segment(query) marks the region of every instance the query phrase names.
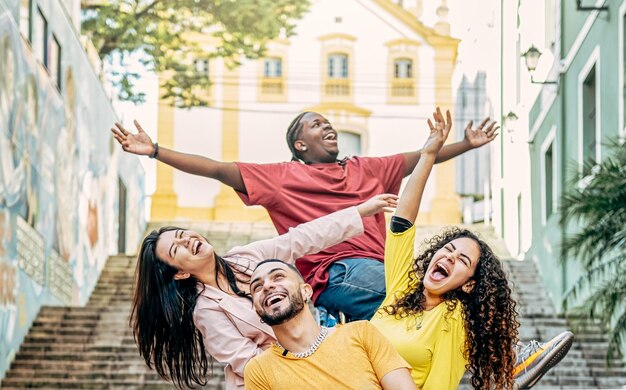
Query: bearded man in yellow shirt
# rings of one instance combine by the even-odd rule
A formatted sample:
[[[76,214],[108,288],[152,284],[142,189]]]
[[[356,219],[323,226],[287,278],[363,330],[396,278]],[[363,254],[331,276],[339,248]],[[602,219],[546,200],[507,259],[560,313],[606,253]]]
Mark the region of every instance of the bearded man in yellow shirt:
[[[390,343],[368,321],[358,321],[334,328],[319,326],[307,305],[313,292],[311,286],[306,284],[295,267],[279,260],[266,260],[258,265],[251,277],[250,289],[254,308],[264,322],[271,326],[278,342],[270,348],[251,360],[245,367],[244,378],[246,390],[306,388],[331,389],[382,389],[415,390],[416,386],[410,374],[410,366],[403,360]]]

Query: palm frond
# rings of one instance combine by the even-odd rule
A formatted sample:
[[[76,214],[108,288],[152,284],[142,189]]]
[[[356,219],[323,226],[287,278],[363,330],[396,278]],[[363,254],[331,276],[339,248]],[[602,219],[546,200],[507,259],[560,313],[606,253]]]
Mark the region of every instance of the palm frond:
[[[607,352],[607,364],[610,365],[611,359],[615,351],[622,356],[622,349],[623,341],[626,335],[626,310],[622,310],[621,314],[610,331],[609,340],[609,344]]]
[[[612,140],[608,146],[614,152],[600,162],[590,160],[584,163],[582,173],[575,164],[570,171],[574,173],[570,180],[568,189],[562,196],[559,209],[561,225],[571,232],[561,241],[561,262],[576,262],[581,265],[584,273],[569,289],[562,300],[568,314],[576,313],[600,320],[606,324],[611,324],[609,349],[607,353],[607,359],[611,358],[615,350],[621,353],[621,343],[626,336],[626,238],[626,144],[621,140]],[[568,307],[582,299],[582,303],[572,308]]]
[[[586,274],[580,277],[565,294],[564,299],[565,303],[569,303],[577,299],[580,292],[592,287],[594,283],[598,283],[606,279],[609,274],[611,274],[615,277],[625,279],[623,276],[626,271],[626,256],[623,254],[619,254],[607,259],[601,263],[587,270]]]

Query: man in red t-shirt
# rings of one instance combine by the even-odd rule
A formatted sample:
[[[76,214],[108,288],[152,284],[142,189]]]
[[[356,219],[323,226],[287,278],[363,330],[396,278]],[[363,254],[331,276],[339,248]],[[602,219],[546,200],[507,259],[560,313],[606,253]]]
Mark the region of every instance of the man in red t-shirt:
[[[140,155],[147,155],[184,172],[216,179],[233,188],[246,205],[261,205],[266,208],[279,234],[285,233],[289,228],[346,207],[359,204],[375,195],[383,193],[398,193],[402,178],[411,173],[420,157],[420,150],[384,157],[354,157],[338,160],[337,133],[327,119],[316,113],[304,111],[293,120],[287,132],[287,141],[293,157],[291,162],[268,164],[253,164],[237,162],[222,162],[200,156],[181,153],[159,146],[151,140],[135,120],[138,134],[131,134],[118,122],[112,132],[125,151]],[[385,296],[383,257],[386,227],[383,214],[364,219],[365,232],[362,236],[343,242],[317,254],[303,257],[296,264],[306,280],[314,289],[313,300],[334,315],[341,311],[351,320],[370,319]],[[472,129],[472,122],[467,124],[464,140],[445,146],[439,153],[437,162],[443,162],[474,148],[481,146],[495,139],[498,126],[487,118],[476,129]]]

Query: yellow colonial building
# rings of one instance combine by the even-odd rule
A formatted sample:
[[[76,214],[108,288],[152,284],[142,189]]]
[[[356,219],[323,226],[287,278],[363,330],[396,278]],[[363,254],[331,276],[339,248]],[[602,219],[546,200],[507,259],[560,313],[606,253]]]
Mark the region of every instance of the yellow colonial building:
[[[291,156],[284,137],[289,123],[301,111],[316,111],[327,117],[338,132],[341,155],[382,156],[419,149],[429,133],[426,121],[437,106],[453,109],[452,82],[459,41],[449,36],[446,0],[441,0],[433,10],[435,22],[433,27],[426,26],[421,20],[424,7],[421,0],[313,0],[309,11],[298,23],[294,36],[274,40],[269,45],[264,59],[244,61],[238,68],[230,69],[219,59],[197,62],[197,71],[208,72],[212,85],[206,93],[211,106],[188,109],[179,109],[159,103],[157,140],[161,145],[219,160],[263,163],[289,161]],[[157,221],[202,220],[256,221],[270,219],[261,207],[245,207],[233,190],[213,180],[192,176],[158,164],[156,190],[152,198],[152,219]],[[424,196],[419,223],[459,223],[461,218],[459,200],[454,190],[455,170],[453,161],[436,166]],[[208,37],[200,42],[210,51],[217,44]]]

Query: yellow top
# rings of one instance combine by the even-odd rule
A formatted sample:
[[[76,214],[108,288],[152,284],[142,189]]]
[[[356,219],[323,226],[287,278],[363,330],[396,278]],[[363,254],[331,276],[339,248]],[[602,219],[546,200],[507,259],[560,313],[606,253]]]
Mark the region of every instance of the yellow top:
[[[290,352],[283,356],[284,350],[275,345],[249,361],[245,368],[244,374],[245,388],[252,389],[381,389],[380,380],[387,374],[399,368],[410,368],[378,330],[367,321],[357,321],[339,327],[327,337],[314,354],[306,358],[296,358]]]
[[[398,318],[379,311],[371,321],[390,341],[403,358],[413,367],[412,376],[417,386],[423,390],[438,389],[456,389],[464,373],[467,362],[463,355],[465,344],[465,330],[462,315],[462,304],[457,301],[454,310],[449,311],[447,303],[443,302],[431,310],[415,315]],[[400,297],[408,290],[408,274],[412,267],[414,256],[415,226],[401,233],[387,232],[385,252],[385,269],[386,297],[381,307],[395,303],[396,297]]]

